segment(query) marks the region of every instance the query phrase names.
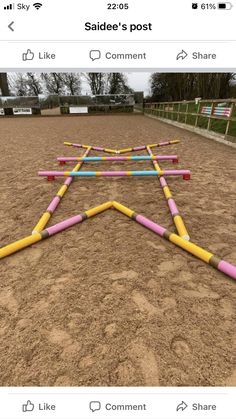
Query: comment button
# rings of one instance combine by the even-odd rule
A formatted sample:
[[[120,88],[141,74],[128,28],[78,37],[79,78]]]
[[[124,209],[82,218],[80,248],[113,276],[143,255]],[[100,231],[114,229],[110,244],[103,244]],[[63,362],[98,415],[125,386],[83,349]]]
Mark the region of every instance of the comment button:
[[[89,56],[92,61],[99,60],[101,57],[101,51],[99,50],[90,50]]]
[[[101,410],[101,403],[98,401],[92,401],[89,403],[89,407],[90,409],[93,413],[97,411]]]

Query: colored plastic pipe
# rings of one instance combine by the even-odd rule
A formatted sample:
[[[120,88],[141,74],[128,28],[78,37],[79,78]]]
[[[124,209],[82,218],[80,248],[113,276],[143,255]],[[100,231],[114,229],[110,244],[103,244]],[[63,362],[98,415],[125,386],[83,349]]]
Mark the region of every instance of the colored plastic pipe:
[[[166,170],[158,171],[154,170],[150,171],[104,171],[103,172],[99,171],[93,172],[95,171],[89,171],[77,172],[73,171],[69,172],[53,171],[39,171],[38,174],[39,176],[50,177],[69,177],[67,176],[74,177],[94,177],[99,176],[108,177],[115,176],[117,177],[128,176],[177,176],[181,175],[182,176],[186,176],[190,177],[191,173],[189,170]]]
[[[109,149],[95,146],[91,146],[83,144],[74,143],[68,142],[64,142],[65,145],[80,148],[84,148],[86,149],[90,147],[91,150],[101,151],[109,153],[117,154],[121,154],[123,153],[137,151],[146,149],[146,145],[139,146],[131,148],[129,148],[118,150]],[[171,140],[173,141],[168,141],[152,144],[148,145],[150,148],[157,147],[165,146],[173,144],[176,144],[180,142],[179,140]]]
[[[61,200],[67,191],[71,184],[73,180],[73,177],[68,177],[65,181],[62,187],[58,190],[57,194],[53,199],[47,209],[41,217],[36,225],[33,230],[32,233],[33,234],[37,233],[43,230],[49,221],[52,215],[55,211],[59,204]],[[74,166],[73,171],[79,171],[83,164],[83,162],[80,163],[77,163],[75,167]],[[85,157],[89,154],[90,150],[90,148],[88,148],[84,154],[83,157]]]
[[[115,201],[110,201],[105,203],[59,223],[51,227],[46,228],[42,232],[34,234],[2,248],[0,250],[0,259],[10,255],[31,245],[41,240],[45,239],[79,223],[112,207],[153,232],[159,236],[162,237],[208,264],[235,280],[236,280],[236,267],[193,243],[185,240],[174,233],[172,233],[165,228],[145,217],[139,214],[137,214],[131,209]]]
[[[190,237],[187,230],[181,215],[175,202],[169,187],[164,176],[160,176],[159,181],[168,204],[169,208],[171,214],[179,236],[186,240],[190,240]],[[161,169],[156,160],[158,159],[154,159],[152,163],[157,172]],[[147,145],[147,150],[150,156],[153,156],[151,149]]]
[[[112,200],[103,204],[84,212],[84,213],[78,215],[61,222],[51,227],[46,228],[40,232],[36,232],[30,236],[24,238],[4,247],[0,249],[0,259],[6,257],[31,245],[37,242],[47,238],[64,230],[87,219],[108,209],[112,206]]]
[[[89,148],[90,150],[101,151],[108,153],[110,153],[117,154],[117,150],[110,149],[94,146],[87,145],[83,144],[72,143],[68,142],[64,142],[64,145],[80,148],[88,149]]]
[[[155,160],[166,161],[171,160],[175,163],[178,159],[178,155],[160,155],[156,156],[152,155],[153,156],[121,156],[101,157],[59,157],[58,156],[57,161],[62,162],[70,162],[79,161],[88,162],[109,161],[128,161],[132,160],[137,161],[144,161]]]
[[[160,147],[169,145],[179,143],[179,140],[171,140],[173,141],[169,141],[157,143],[149,145],[150,148],[156,147]],[[139,150],[143,150],[146,149],[146,145],[144,145],[139,147],[129,148],[125,149],[117,150],[118,154],[120,154],[135,151]]]
[[[180,237],[174,233],[172,233],[165,228],[157,224],[145,217],[141,215],[137,214],[132,210],[128,208],[123,205],[113,201],[113,207],[138,223],[142,225],[156,234],[162,237],[191,254],[197,258],[209,264],[216,269],[222,272],[232,278],[236,280],[236,266],[233,265],[227,262],[215,255],[198,246],[195,244]]]

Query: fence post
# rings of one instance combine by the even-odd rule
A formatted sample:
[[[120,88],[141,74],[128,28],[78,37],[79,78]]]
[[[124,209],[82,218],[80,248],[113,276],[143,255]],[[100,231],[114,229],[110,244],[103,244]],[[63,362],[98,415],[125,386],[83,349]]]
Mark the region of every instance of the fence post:
[[[210,130],[211,122],[211,116],[213,115],[214,109],[214,102],[212,102],[211,105],[211,113],[209,117],[207,126],[207,130]]]
[[[201,101],[199,100],[197,111],[197,114],[195,122],[195,126],[196,128],[198,124],[198,120],[200,112],[201,105]]]
[[[225,134],[225,137],[227,137],[228,133],[231,120],[231,117],[233,113],[235,104],[236,103],[232,102],[231,107],[231,111],[229,119],[227,122]]]
[[[157,116],[157,106],[158,106],[156,102],[155,104],[155,108],[154,115]]]
[[[162,113],[163,109],[163,104],[161,104],[159,108],[159,116],[162,117],[163,115],[163,111]]]
[[[179,122],[180,111],[180,107],[181,105],[179,102],[178,106],[177,117],[177,122]]]
[[[236,118],[234,114],[236,107],[236,100],[226,99],[218,99],[216,100],[210,99],[207,101],[203,100],[199,100],[197,104],[195,103],[194,111],[191,111],[191,106],[194,101],[189,101],[186,103],[178,101],[174,102],[164,102],[152,103],[146,104],[145,109],[145,113],[152,113],[156,116],[160,118],[164,118],[166,114],[166,119],[175,120],[176,122],[180,122],[180,116],[183,115],[185,116],[181,119],[184,124],[189,124],[188,118],[190,114],[193,117],[190,122],[195,118],[195,122],[193,122],[193,127],[197,128],[201,117],[204,118],[204,124],[199,124],[204,126],[203,130],[208,131],[212,130],[218,133],[217,128],[212,121],[224,121],[225,131],[223,131],[224,138],[231,135],[236,138],[234,134],[234,129],[231,134],[231,123],[234,127],[236,123]],[[220,115],[215,115],[215,110],[218,106],[219,102],[222,105],[226,106],[223,102],[226,102],[227,106],[227,111],[230,109],[230,116],[227,116],[229,112],[224,113],[216,112],[216,113]],[[186,107],[185,111],[181,111],[181,106],[183,103]],[[208,107],[208,109],[202,113],[202,106]],[[210,115],[209,112],[209,107],[211,110]]]
[[[187,102],[187,105],[185,115],[185,124],[187,124],[187,119],[188,113],[189,105]]]

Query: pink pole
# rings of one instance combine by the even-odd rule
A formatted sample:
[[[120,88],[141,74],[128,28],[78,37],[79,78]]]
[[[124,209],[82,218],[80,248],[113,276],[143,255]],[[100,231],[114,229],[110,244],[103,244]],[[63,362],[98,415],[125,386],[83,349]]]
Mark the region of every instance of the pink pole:
[[[155,160],[166,161],[171,160],[173,161],[178,159],[178,155],[157,155],[155,156],[109,156],[104,158],[100,157],[59,157],[58,156],[57,161],[62,162],[68,162],[81,161],[85,162],[102,161],[136,161],[147,160],[145,161],[151,160]]]
[[[73,179],[74,178],[70,177],[64,182],[64,185],[70,186],[71,182],[72,184]]]
[[[143,150],[147,147],[145,146],[137,146],[139,147],[135,147],[134,146],[133,151],[138,151]]]
[[[105,148],[94,146],[93,145],[92,149],[98,151],[103,151],[104,149]]]
[[[191,175],[191,174],[190,170],[164,170],[163,176],[181,175]]]
[[[79,148],[83,148],[83,146],[84,145],[80,144],[73,143],[72,146],[75,147]]]
[[[77,215],[59,223],[51,227],[45,229],[48,233],[50,237],[51,236],[60,232],[70,227],[83,221],[84,219],[84,218],[81,213],[78,215]]]
[[[164,234],[167,230],[161,226],[153,222],[145,217],[141,215],[137,215],[135,218],[136,221],[140,224],[153,231],[157,234],[162,237],[164,236]]]
[[[59,204],[61,200],[61,197],[57,195],[52,199],[52,200],[47,209],[46,212],[49,212],[51,216],[54,213]],[[68,176],[63,185],[65,185],[69,187],[73,181],[74,178],[70,176]],[[83,156],[85,157],[86,156],[89,154],[90,149],[88,149],[84,154]],[[81,162],[80,167],[83,165],[83,162]],[[77,165],[78,166],[77,164],[75,167],[75,169]]]
[[[176,228],[181,237],[187,240],[191,239],[190,238],[187,231],[182,218],[180,214],[177,206],[173,198],[167,183],[164,177],[165,176],[160,176],[159,179],[160,184],[162,188],[166,187],[168,188],[170,197],[166,198],[170,212],[173,218],[173,221],[176,226]],[[153,165],[158,171],[159,165],[157,164],[158,167],[156,167],[156,163],[157,161],[153,160],[152,162]],[[178,214],[179,218],[181,220],[177,225],[175,218]],[[152,150],[148,147],[147,146],[147,150],[150,156],[152,155]],[[184,175],[185,177],[190,178],[190,175]],[[183,229],[183,227],[186,231],[186,235],[185,233]],[[166,196],[164,192],[165,198]]]
[[[170,198],[168,201],[168,203],[172,216],[174,216],[178,214],[179,214],[179,212],[174,200],[172,199],[174,198]]]
[[[158,144],[160,145],[158,146],[166,146],[170,144],[170,142],[162,142]]]
[[[86,148],[90,147],[92,149],[90,150],[105,151],[105,148],[92,146],[86,146],[81,144],[75,143],[66,144],[68,145],[74,146],[72,147]],[[174,143],[170,141],[163,141],[165,142],[156,143],[155,146],[157,147],[162,146],[166,146],[171,145]],[[146,149],[147,146],[145,145],[140,145],[142,146],[133,147],[132,150],[133,151],[143,150]],[[116,150],[117,152],[120,150]]]
[[[51,171],[39,171],[38,174],[39,176],[48,177],[85,177],[108,177],[115,176],[113,177],[134,176],[159,176],[157,175],[164,176],[177,176],[181,175],[186,176],[190,176],[191,172],[188,170],[165,170],[160,172],[156,171],[114,171],[92,172],[94,171],[89,172],[85,171],[81,172],[73,172]]]
[[[53,213],[57,207],[60,201],[60,197],[56,196],[57,197],[54,197],[52,201],[48,207],[46,211],[51,212],[49,213]]]
[[[160,177],[159,181],[160,179],[160,183],[162,187],[162,188],[168,186],[166,181],[164,177]]]
[[[222,259],[220,263],[219,263],[217,268],[222,272],[234,279],[236,279],[236,267],[229,263],[223,260]]]
[[[90,150],[101,151],[105,151],[105,149],[101,147],[95,146],[86,146],[81,144],[75,143],[74,143],[69,144],[73,147],[88,149],[89,148]],[[67,145],[69,145],[68,143]]]

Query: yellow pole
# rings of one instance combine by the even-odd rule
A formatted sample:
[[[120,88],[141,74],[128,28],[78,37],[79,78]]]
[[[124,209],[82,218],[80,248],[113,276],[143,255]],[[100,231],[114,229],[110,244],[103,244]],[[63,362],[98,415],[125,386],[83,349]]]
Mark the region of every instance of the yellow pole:
[[[186,240],[190,240],[190,237],[187,230],[183,220],[180,214],[179,213],[177,214],[171,214],[179,236]],[[165,197],[167,201],[170,199],[174,200],[170,189],[163,175],[163,182],[165,182],[166,186],[162,187],[163,191]],[[155,168],[155,170],[161,172],[162,170],[157,161],[153,160],[152,163]],[[153,157],[154,155],[151,150],[150,146],[146,146],[147,150],[150,156]],[[161,180],[159,177],[159,181],[162,188]]]
[[[220,261],[218,257],[195,244],[189,241],[187,241],[180,237],[176,234],[171,232],[148,219],[136,213],[131,209],[113,200],[113,207],[120,212],[136,221],[138,223],[144,226],[154,232],[158,235],[173,243],[184,250],[205,262],[212,265],[211,260],[213,257],[218,259]]]
[[[159,147],[162,145],[159,143],[155,143],[157,144],[149,144],[145,146],[148,147],[153,148],[155,147]],[[168,142],[169,145],[176,144],[180,142],[180,140],[172,140]]]
[[[122,213],[130,218],[132,218],[135,213],[134,211],[115,201],[113,201],[113,207]]]
[[[29,246],[43,239],[40,233],[35,233],[35,234],[24,238],[6,246],[0,249],[0,259],[5,257],[16,252]]]
[[[32,234],[35,234],[41,232],[45,227],[48,223],[51,217],[51,213],[50,213],[46,211],[41,217],[38,222],[34,228],[32,232]]]
[[[46,211],[41,217],[36,225],[33,230],[32,233],[33,234],[41,232],[46,226],[48,223],[53,213]],[[61,200],[62,199],[69,187],[69,185],[65,185],[61,186],[56,195],[57,198],[58,196]],[[78,163],[77,163],[75,167],[74,166],[73,171],[79,171],[83,163],[83,161]],[[83,155],[82,157],[84,157],[88,156],[90,149],[91,151],[91,146],[90,146]]]
[[[134,151],[133,150],[132,148],[126,148],[128,149],[124,149],[118,150],[119,155],[120,154],[130,152]]]
[[[47,238],[50,237],[50,227],[47,232],[47,230],[42,231],[41,233],[37,233],[33,234],[32,235],[19,240],[0,249],[0,259],[1,259],[19,251],[25,248],[30,246],[35,243],[39,241]],[[94,208],[87,210],[84,214],[86,215],[85,219],[96,215],[112,207],[113,203],[112,201],[108,201]]]
[[[87,218],[91,218],[91,217],[104,211],[112,207],[113,206],[113,202],[111,201],[107,201],[109,202],[105,202],[105,203],[93,208],[86,211],[85,212]]]
[[[104,151],[105,152],[113,154],[116,154],[117,152],[117,150],[109,149],[110,148],[105,148]]]
[[[0,249],[0,259],[1,259],[27,247],[39,241],[57,233],[88,218],[100,213],[112,207],[113,207],[117,210],[153,232],[159,236],[164,238],[189,253],[232,278],[236,280],[236,267],[197,245],[189,241],[184,240],[176,234],[171,232],[141,215],[137,214],[129,208],[115,201],[110,201],[91,209],[80,215],[80,217],[75,217],[74,223],[68,224],[71,220],[71,219],[65,221],[47,229],[39,233],[26,237]]]
[[[84,144],[82,144],[83,149],[84,148],[88,148],[86,149],[90,148],[91,150],[92,146]]]
[[[168,240],[184,250],[207,263],[209,263],[211,258],[214,256],[213,254],[200,247],[189,241],[187,241],[183,239],[177,235],[173,233],[171,233],[168,239]]]

